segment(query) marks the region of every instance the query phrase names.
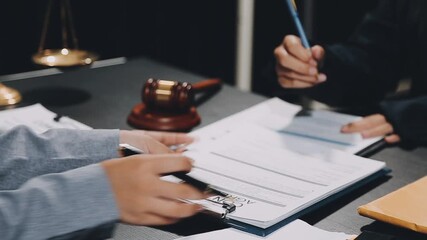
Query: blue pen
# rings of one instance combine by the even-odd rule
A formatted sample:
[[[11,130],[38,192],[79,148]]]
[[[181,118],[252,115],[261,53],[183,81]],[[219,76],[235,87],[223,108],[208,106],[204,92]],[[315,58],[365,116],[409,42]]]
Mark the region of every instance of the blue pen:
[[[301,39],[302,44],[305,48],[310,49],[310,45],[308,41],[302,25],[300,20],[298,14],[295,2],[295,0],[285,0],[285,2],[288,7],[290,13],[292,17],[297,30],[299,35]]]

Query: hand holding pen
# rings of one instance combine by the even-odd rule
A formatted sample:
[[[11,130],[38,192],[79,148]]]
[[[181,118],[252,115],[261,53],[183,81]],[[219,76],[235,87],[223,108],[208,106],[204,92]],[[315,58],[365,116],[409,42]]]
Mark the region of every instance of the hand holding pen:
[[[228,194],[222,192],[212,187],[211,185],[187,175],[187,172],[183,171],[176,171],[172,172],[164,173],[164,175],[171,175],[179,179],[206,194],[210,194],[217,195],[224,197],[226,197]],[[119,150],[122,156],[130,156],[139,154],[143,154],[145,153],[141,150],[131,145],[127,144],[120,144]]]
[[[285,88],[304,88],[311,87],[326,81],[326,75],[318,72],[318,68],[324,57],[325,52],[323,48],[317,45],[310,48],[310,46],[297,13],[296,6],[293,0],[284,0],[286,7],[290,13],[298,33],[299,37],[292,35],[287,35],[281,44],[276,48],[274,52],[276,60],[276,72],[280,85]]]
[[[160,133],[135,130],[131,131],[119,130],[119,142],[129,142],[149,153],[130,156],[125,158],[117,158],[103,161],[99,164],[102,169],[98,170],[98,165],[88,166],[97,170],[100,178],[99,182],[93,183],[102,188],[111,189],[111,194],[102,197],[106,200],[97,203],[96,211],[108,211],[112,219],[118,217],[123,222],[140,225],[157,225],[170,224],[205,210],[201,205],[181,201],[178,199],[198,200],[205,199],[207,195],[187,184],[181,184],[164,181],[161,177],[171,172],[189,172],[192,167],[192,161],[181,154],[170,154],[174,152],[168,146],[174,145],[187,144],[192,141],[191,137],[181,133]],[[115,154],[118,157],[116,141],[99,142],[91,143],[100,144],[106,148],[105,153],[94,153],[108,156]],[[108,135],[113,135],[115,131],[110,131]]]
[[[179,219],[191,216],[204,210],[204,208],[199,205],[181,201],[179,199],[197,200],[206,198],[205,194],[189,185],[169,182],[162,180],[161,176],[171,172],[187,172],[191,170],[192,166],[191,160],[181,154],[140,154],[127,157],[107,160],[100,163],[110,184],[106,186],[111,188],[113,196],[105,196],[106,201],[98,204],[103,205],[98,208],[116,206],[119,217],[122,222],[139,225],[159,225],[176,223]],[[116,214],[116,210],[108,208],[107,210],[111,212],[113,218]],[[114,198],[114,203],[106,200]]]
[[[145,153],[148,154],[155,154],[183,152],[186,146],[195,140],[192,137],[183,133],[175,133],[151,131],[133,130],[132,131],[120,130],[120,145],[119,152],[122,157]],[[164,175],[172,175],[180,179],[205,193],[223,196],[228,196],[225,193],[213,188],[208,184],[189,176],[184,172],[171,172]]]

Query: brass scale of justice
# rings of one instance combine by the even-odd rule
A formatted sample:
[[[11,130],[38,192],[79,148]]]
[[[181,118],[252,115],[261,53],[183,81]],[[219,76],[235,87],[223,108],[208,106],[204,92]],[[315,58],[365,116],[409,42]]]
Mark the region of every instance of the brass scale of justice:
[[[48,2],[46,14],[44,20],[40,41],[37,53],[32,56],[33,62],[39,65],[50,67],[67,67],[88,65],[91,64],[98,59],[98,55],[94,53],[84,50],[80,50],[78,46],[78,41],[72,18],[71,8],[69,0],[60,0],[59,3],[61,23],[62,47],[61,49],[45,49],[45,45],[52,9],[53,2],[59,2],[54,0],[49,0]],[[0,106],[6,106],[19,103],[22,99],[21,94],[15,89],[8,87],[1,83],[0,84]],[[71,44],[69,44],[69,39],[71,39]]]
[[[197,112],[195,105],[195,94],[202,92],[210,92],[218,90],[221,85],[221,79],[209,79],[193,84],[189,83],[149,78],[143,86],[141,93],[142,103],[137,104],[132,110],[127,119],[128,123],[134,127],[144,129],[167,131],[187,131],[200,123],[201,119]],[[37,53],[32,56],[33,63],[48,67],[67,67],[89,65],[98,59],[98,55],[94,53],[84,50],[80,50],[78,46],[78,41],[72,18],[71,8],[69,0],[59,0],[61,24],[62,42],[62,49],[45,49],[45,44],[52,10],[53,0],[49,0],[43,26],[39,45]],[[0,83],[0,106],[4,106],[16,104],[20,102],[22,98],[19,92]],[[69,46],[68,42],[71,37],[73,47]]]

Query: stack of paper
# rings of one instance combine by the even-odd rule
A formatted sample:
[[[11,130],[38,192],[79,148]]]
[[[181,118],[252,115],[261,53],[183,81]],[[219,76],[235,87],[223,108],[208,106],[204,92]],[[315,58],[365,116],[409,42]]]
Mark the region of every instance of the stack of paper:
[[[228,198],[220,197],[214,197],[209,200],[220,202],[230,202],[236,205],[236,211],[228,214],[226,218],[230,225],[262,235],[269,234],[269,227],[279,228],[274,225],[290,219],[295,219],[295,215],[328,197],[345,189],[361,180],[380,172],[385,167],[385,163],[356,156],[348,153],[312,143],[301,138],[291,140],[287,135],[252,124],[242,124],[223,130],[218,124],[195,133],[201,140],[189,147],[185,154],[195,160],[195,166],[190,175],[203,181],[208,182],[223,191],[230,194]],[[264,233],[262,229],[268,229]]]
[[[297,218],[309,208],[317,206],[326,199],[360,184],[369,179],[386,174],[385,163],[357,156],[337,149],[342,148],[350,152],[367,144],[364,140],[351,137],[349,142],[361,141],[355,145],[339,143],[332,141],[319,140],[313,133],[317,129],[315,124],[323,125],[336,130],[329,135],[344,135],[339,132],[342,124],[356,118],[346,115],[335,117],[333,113],[318,112],[314,114],[318,120],[302,120],[306,123],[312,121],[312,125],[309,129],[302,124],[297,127],[291,127],[292,131],[305,130],[312,137],[303,137],[290,134],[289,126],[294,122],[295,115],[301,110],[299,106],[292,105],[277,99],[272,99],[191,133],[200,140],[189,146],[185,154],[196,161],[190,175],[208,183],[230,195],[226,198],[217,196],[210,198],[207,205],[208,210],[214,201],[220,206],[224,203],[234,204],[236,208],[235,212],[227,213],[223,208],[221,214],[231,226],[260,235],[266,235]],[[338,136],[341,140],[346,138]]]

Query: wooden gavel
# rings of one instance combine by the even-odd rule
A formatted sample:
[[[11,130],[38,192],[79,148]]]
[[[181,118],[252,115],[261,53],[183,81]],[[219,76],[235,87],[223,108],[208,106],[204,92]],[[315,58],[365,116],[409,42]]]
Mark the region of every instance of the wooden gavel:
[[[192,128],[200,123],[201,119],[196,109],[195,94],[204,91],[212,91],[221,88],[221,79],[207,79],[194,84],[174,81],[150,78],[145,83],[141,91],[142,102],[133,107],[129,115],[127,120],[130,125],[136,128],[163,131],[188,131]]]
[[[219,88],[221,84],[221,80],[216,78],[204,80],[194,84],[183,82],[150,78],[146,82],[143,87],[141,92],[142,100],[145,104],[148,110],[156,112],[168,112],[183,113],[188,111],[195,103],[195,94],[204,91],[213,90]]]

